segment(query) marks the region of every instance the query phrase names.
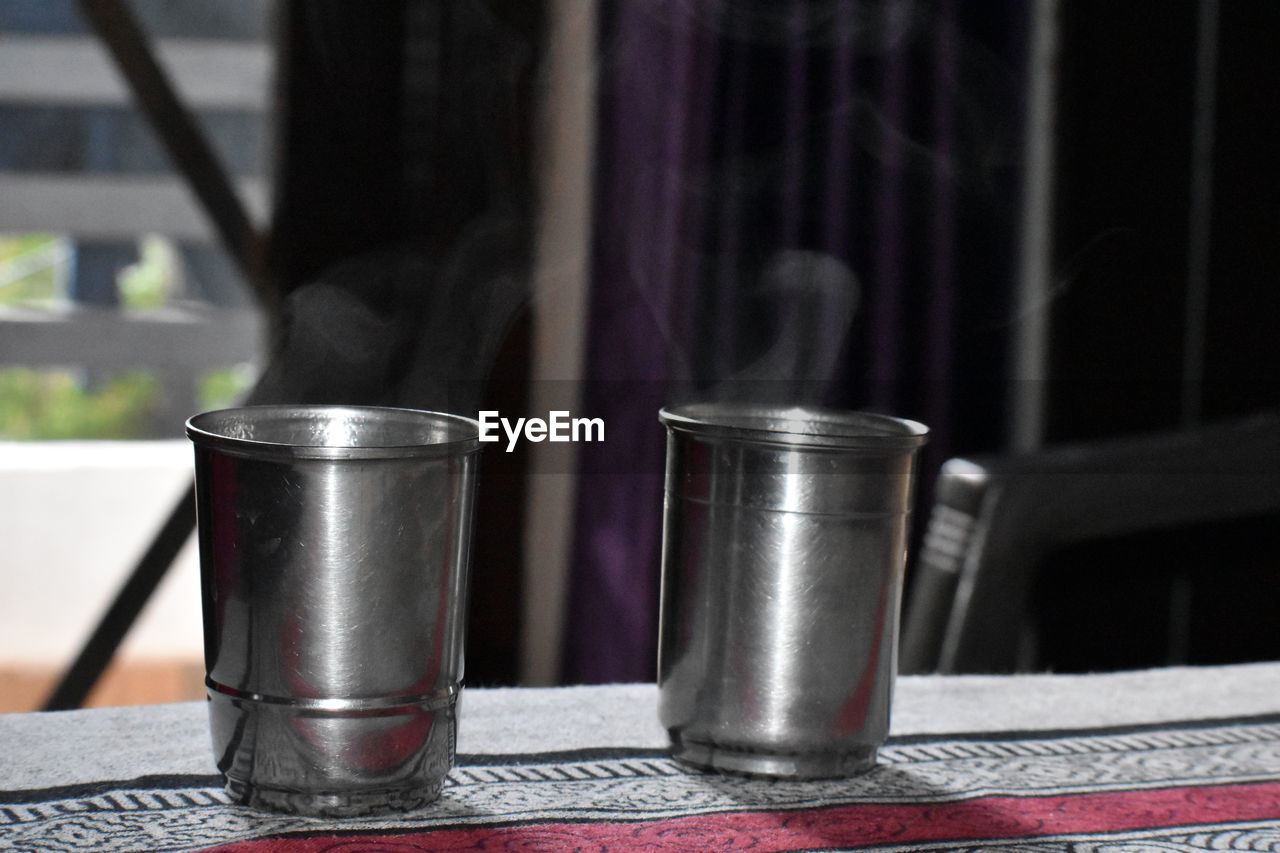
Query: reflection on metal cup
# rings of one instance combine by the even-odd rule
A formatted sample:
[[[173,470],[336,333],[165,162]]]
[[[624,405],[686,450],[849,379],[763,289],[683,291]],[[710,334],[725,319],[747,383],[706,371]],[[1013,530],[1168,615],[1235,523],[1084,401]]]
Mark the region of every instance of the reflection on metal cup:
[[[664,409],[660,416],[668,432],[658,676],[661,722],[669,732],[673,757],[702,768],[792,778],[848,776],[869,768],[887,735],[897,656],[898,620],[917,452],[928,436],[924,425],[886,416],[811,408],[705,403]]]
[[[454,757],[456,701],[460,690],[473,504],[479,447],[477,422],[460,416],[400,409],[310,406],[258,406],[203,413],[188,420],[187,432],[195,446],[196,490],[209,711],[215,758],[231,795],[252,806],[308,815],[349,816],[415,808],[437,798]]]

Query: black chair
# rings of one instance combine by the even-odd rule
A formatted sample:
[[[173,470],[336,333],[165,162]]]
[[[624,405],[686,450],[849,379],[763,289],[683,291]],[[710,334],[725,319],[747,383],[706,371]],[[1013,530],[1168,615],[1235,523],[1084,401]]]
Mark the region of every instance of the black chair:
[[[1163,546],[1163,564],[1154,570],[1172,575],[1198,568],[1189,563],[1207,560],[1188,545],[1204,526],[1236,520],[1259,521],[1250,530],[1277,530],[1273,518],[1280,513],[1280,412],[1183,431],[1054,448],[1029,454],[949,460],[937,480],[935,503],[914,573],[904,624],[901,659],[902,672],[1009,672],[1045,668],[1042,610],[1076,608],[1062,621],[1086,639],[1097,631],[1097,613],[1107,611],[1137,548],[1104,570],[1065,566],[1054,556],[1066,552],[1098,562],[1087,543],[1120,542],[1138,533]],[[1272,552],[1260,557],[1274,572],[1235,572],[1231,578],[1240,620],[1264,620],[1266,636],[1280,636],[1267,612],[1278,605],[1269,591],[1280,584],[1280,554]],[[1207,588],[1224,586],[1220,573],[1241,560],[1217,553],[1198,571],[1199,587],[1160,593],[1151,584],[1122,612],[1134,615],[1130,642],[1141,642],[1143,611],[1181,601],[1183,610]],[[1067,582],[1075,571],[1075,599],[1065,603]],[[1174,654],[1159,663],[1200,662]],[[1273,533],[1263,544],[1272,549],[1279,540]],[[1095,645],[1127,642],[1102,638]],[[1090,596],[1080,601],[1081,586]],[[1220,617],[1225,629],[1232,617]]]

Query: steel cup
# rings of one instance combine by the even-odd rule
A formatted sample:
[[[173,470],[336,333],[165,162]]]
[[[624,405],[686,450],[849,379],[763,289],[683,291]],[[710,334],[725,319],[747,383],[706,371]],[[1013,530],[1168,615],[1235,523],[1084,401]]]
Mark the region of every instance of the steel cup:
[[[437,798],[454,757],[456,701],[460,688],[474,490],[479,448],[477,422],[454,415],[400,409],[263,406],[202,413],[188,420],[187,432],[194,444],[208,705],[215,758],[231,795],[252,806],[306,815],[349,816],[415,808]]]
[[[673,757],[701,768],[792,778],[820,778],[854,774],[870,767],[887,735],[897,656],[899,610],[917,453],[928,432],[920,423],[871,414],[740,404],[695,404],[661,410],[667,437],[659,664],[660,720],[669,732]]]

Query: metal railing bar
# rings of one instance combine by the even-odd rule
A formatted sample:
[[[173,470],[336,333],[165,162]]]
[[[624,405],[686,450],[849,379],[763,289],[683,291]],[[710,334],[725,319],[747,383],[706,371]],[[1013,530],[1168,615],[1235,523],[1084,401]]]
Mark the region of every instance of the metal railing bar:
[[[0,98],[8,104],[61,105],[126,105],[131,98],[127,83],[121,79],[98,39],[87,36],[44,36],[0,34]],[[268,109],[274,57],[268,44],[228,40],[163,38],[154,40],[156,53],[187,105],[200,110],[243,110],[258,113]]]

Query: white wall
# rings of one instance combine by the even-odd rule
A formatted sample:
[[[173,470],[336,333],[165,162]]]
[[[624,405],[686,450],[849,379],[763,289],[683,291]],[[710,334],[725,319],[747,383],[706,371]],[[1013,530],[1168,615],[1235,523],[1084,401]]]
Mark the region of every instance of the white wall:
[[[193,456],[190,444],[183,440],[139,442],[0,442],[0,664],[67,665],[75,655],[179,496],[192,488]],[[124,643],[120,656],[132,659],[199,660],[202,642],[197,555],[193,535]]]

